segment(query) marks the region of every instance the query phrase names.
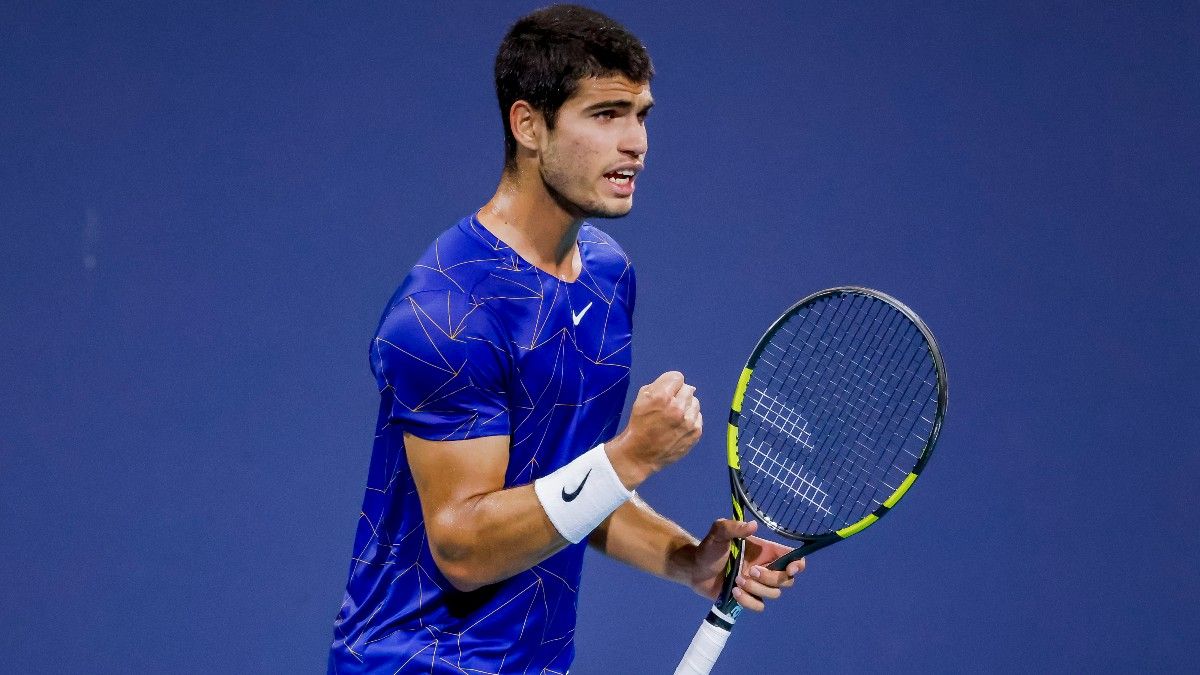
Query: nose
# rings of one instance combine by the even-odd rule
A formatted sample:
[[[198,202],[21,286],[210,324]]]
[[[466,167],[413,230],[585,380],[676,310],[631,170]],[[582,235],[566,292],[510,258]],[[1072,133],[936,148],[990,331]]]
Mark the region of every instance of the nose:
[[[634,115],[629,115],[630,123],[622,136],[619,148],[621,152],[639,160],[644,157],[648,149],[648,137],[644,120],[639,119]]]

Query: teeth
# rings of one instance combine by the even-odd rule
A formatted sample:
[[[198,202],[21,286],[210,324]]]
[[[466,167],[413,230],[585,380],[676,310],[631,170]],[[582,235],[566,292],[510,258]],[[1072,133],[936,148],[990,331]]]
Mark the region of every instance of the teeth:
[[[611,182],[618,185],[626,185],[630,183],[635,173],[633,170],[623,169],[606,174],[606,178]]]

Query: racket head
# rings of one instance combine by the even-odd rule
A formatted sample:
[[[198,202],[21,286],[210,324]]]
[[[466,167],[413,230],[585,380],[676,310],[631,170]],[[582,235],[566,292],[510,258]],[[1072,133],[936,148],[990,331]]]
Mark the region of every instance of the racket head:
[[[780,564],[864,530],[883,516],[903,497],[929,460],[940,432],[948,399],[946,370],[935,338],[921,319],[900,301],[879,291],[857,286],[842,286],[816,292],[793,305],[767,330],[750,356],[735,389],[728,426],[727,447],[735,516],[744,518],[743,506],[779,535],[806,543]]]

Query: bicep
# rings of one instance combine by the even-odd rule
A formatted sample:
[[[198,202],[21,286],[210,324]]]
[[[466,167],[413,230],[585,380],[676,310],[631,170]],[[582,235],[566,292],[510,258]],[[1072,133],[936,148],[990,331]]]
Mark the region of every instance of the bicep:
[[[508,578],[537,564],[567,545],[542,509],[532,483],[506,489],[504,484],[509,453],[509,436],[496,435],[456,441],[428,441],[408,433],[406,438],[410,468],[415,481],[424,517],[429,548],[438,567],[456,589],[468,591]]]
[[[449,441],[431,441],[406,432],[404,439],[408,462],[418,493],[427,525],[435,530],[442,524],[462,515],[481,496],[503,489],[509,454],[509,435],[499,435]]]

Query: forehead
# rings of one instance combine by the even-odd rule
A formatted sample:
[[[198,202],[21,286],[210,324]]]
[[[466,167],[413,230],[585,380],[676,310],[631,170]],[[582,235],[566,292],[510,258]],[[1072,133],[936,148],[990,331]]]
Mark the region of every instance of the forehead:
[[[563,105],[577,105],[586,106],[599,101],[612,100],[626,100],[639,106],[653,102],[649,82],[634,82],[622,74],[606,76],[581,78],[575,92]]]

